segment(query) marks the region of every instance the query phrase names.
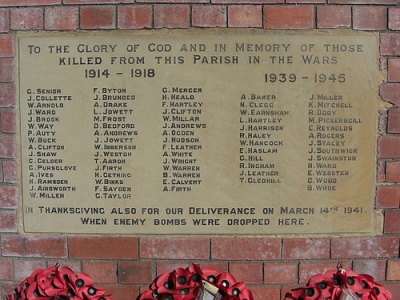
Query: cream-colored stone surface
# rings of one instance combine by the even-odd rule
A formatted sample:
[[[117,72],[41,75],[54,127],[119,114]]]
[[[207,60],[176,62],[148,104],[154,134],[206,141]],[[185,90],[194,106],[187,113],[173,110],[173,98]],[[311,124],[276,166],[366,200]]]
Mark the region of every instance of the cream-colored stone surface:
[[[377,36],[346,33],[294,33],[282,34],[250,32],[243,34],[186,34],[132,35],[127,31],[125,35],[23,36],[18,38],[19,92],[21,173],[24,231],[29,232],[99,233],[114,234],[322,234],[369,233],[373,232],[377,103]]]

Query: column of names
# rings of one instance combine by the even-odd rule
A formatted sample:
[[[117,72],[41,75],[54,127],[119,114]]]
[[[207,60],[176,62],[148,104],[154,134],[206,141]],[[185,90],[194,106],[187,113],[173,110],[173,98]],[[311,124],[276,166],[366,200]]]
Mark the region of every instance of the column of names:
[[[199,161],[199,152],[203,151],[202,131],[206,129],[207,125],[204,121],[202,115],[204,102],[200,100],[204,89],[196,87],[189,88],[179,87],[165,88],[162,91],[162,118],[163,122],[162,135],[163,142],[162,146],[163,166],[163,178],[162,180],[164,192],[191,192],[198,186],[202,184],[201,164]]]
[[[279,162],[276,161],[276,155],[281,151],[285,143],[281,135],[285,127],[285,118],[290,114],[290,110],[277,109],[278,97],[274,94],[257,95],[253,94],[248,95],[244,94],[240,97],[239,138],[240,145],[239,150],[240,172],[239,176],[240,183],[247,184],[282,184],[279,169]]]
[[[64,144],[62,138],[58,136],[59,127],[63,120],[61,111],[67,106],[72,105],[73,99],[72,95],[66,95],[60,88],[29,88],[27,91],[28,97],[26,102],[28,114],[27,134],[28,138],[29,184],[29,193],[31,198],[44,199],[62,199],[67,197],[69,192],[76,192],[76,186],[72,185],[69,178],[77,169],[77,165],[71,165],[70,162],[63,158],[63,154],[69,149]]]
[[[341,95],[334,95],[316,94],[309,97],[309,110],[308,114],[309,126],[309,152],[307,178],[308,183],[307,188],[308,191],[328,191],[335,192],[340,182],[346,180],[351,174],[352,167],[357,161],[358,147],[350,142],[350,137],[362,122],[362,119],[358,117],[347,117],[353,114],[354,109],[350,101]]]
[[[95,164],[94,175],[94,190],[95,198],[99,199],[103,198],[108,199],[131,199],[133,192],[132,184],[131,180],[132,176],[132,171],[127,166],[128,160],[132,158],[137,148],[136,143],[136,138],[139,134],[134,117],[134,109],[136,97],[125,88],[93,88],[93,112],[94,160]]]

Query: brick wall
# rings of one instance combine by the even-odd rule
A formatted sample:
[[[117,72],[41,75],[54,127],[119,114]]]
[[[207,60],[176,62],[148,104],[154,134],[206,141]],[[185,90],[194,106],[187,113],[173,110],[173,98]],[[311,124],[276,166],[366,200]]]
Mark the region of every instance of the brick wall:
[[[335,267],[338,261],[342,261],[345,268],[351,268],[359,273],[368,273],[394,293],[394,299],[400,299],[400,261],[399,257],[400,215],[400,33],[400,0],[152,0],[0,0],[0,282],[0,299],[11,291],[12,287],[36,269],[59,263],[70,266],[74,271],[85,271],[93,277],[97,285],[103,286],[114,295],[115,300],[132,299],[154,279],[156,275],[194,262],[213,267],[220,271],[228,270],[251,287],[256,299],[280,300],[289,289],[306,283],[307,279],[317,272],[324,272]],[[387,77],[380,87],[380,94],[387,107],[379,112],[379,127],[376,188],[376,209],[382,211],[384,216],[382,234],[371,237],[332,238],[328,237],[308,238],[227,238],[99,237],[55,235],[25,235],[18,232],[18,209],[16,112],[15,43],[15,32],[40,30],[55,31],[132,29],[186,28],[231,27],[277,29],[327,29],[346,28],[365,31],[375,31],[380,33],[381,69],[387,70]]]

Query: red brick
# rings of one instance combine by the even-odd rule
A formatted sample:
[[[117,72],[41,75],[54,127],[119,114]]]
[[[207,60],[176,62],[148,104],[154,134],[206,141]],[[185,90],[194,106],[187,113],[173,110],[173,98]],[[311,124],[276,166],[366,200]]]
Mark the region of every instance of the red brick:
[[[0,107],[15,107],[16,97],[16,91],[15,86],[11,85],[0,85]],[[0,46],[1,44],[1,39],[0,41]]]
[[[14,39],[13,35],[9,34],[0,34],[0,57],[13,57],[14,55]]]
[[[173,261],[157,261],[156,268],[156,275],[154,276],[158,276],[162,274],[167,272],[171,272],[179,268],[184,268],[184,269],[190,265],[189,263],[182,263],[180,260],[179,262]]]
[[[389,182],[400,182],[400,161],[390,161],[386,162],[386,181]]]
[[[136,262],[127,261],[123,262],[118,262],[118,282],[122,284],[149,284],[153,281],[154,277],[152,273],[152,262]]]
[[[253,284],[259,284],[263,283],[263,266],[261,262],[231,262],[229,265],[229,272],[234,276],[237,281],[246,283],[246,285]]]
[[[396,233],[400,232],[400,221],[399,223],[400,211],[398,210],[389,210],[385,212],[385,221],[384,225],[383,230],[385,233]]]
[[[193,5],[192,10],[192,26],[199,27],[226,27],[226,6],[216,5]]]
[[[317,6],[317,28],[351,28],[351,17],[352,19],[351,10],[351,6],[343,6],[327,5],[322,6]]]
[[[381,208],[399,208],[400,204],[400,186],[378,186],[377,190],[376,199],[376,206],[378,209]]]
[[[353,6],[353,29],[364,30],[382,30],[386,29],[387,23],[387,7],[381,6]]]
[[[4,283],[0,284],[0,299],[4,299],[7,296],[12,293],[17,285],[16,283],[14,284],[13,284],[10,282],[2,282]]]
[[[62,237],[50,236],[40,237],[42,236],[20,236],[8,235],[3,237],[2,241],[3,253],[2,251],[3,256],[31,257],[45,257],[62,258],[67,256],[66,245],[66,238]]]
[[[153,11],[151,5],[139,5],[135,6],[122,6],[118,7],[118,28],[123,29],[137,29],[152,28],[152,17]]]
[[[136,286],[115,285],[111,286],[105,286],[107,294],[111,294],[113,300],[121,300],[132,299],[136,299],[139,294],[139,290],[137,286]]]
[[[5,6],[28,6],[47,5],[54,5],[61,4],[61,1],[63,0],[0,0],[0,7]]]
[[[248,286],[248,289],[252,292],[254,300],[255,299],[262,299],[275,300],[279,300],[283,299],[283,297],[281,298],[280,292],[280,288],[277,286]]]
[[[356,273],[361,274],[367,274],[373,277],[374,277],[375,281],[384,281],[386,277],[386,261],[384,260],[356,260],[354,263],[353,269]]]
[[[11,136],[7,135],[8,136],[0,136],[0,158],[16,158],[16,145],[15,136]]]
[[[378,157],[381,158],[400,158],[400,136],[380,136],[378,140]]]
[[[2,8],[1,10],[0,8],[0,32],[8,32],[9,30],[9,9]]]
[[[15,80],[14,73],[14,59],[12,58],[0,58],[0,82],[9,83],[15,82],[13,81]]]
[[[114,29],[116,25],[116,10],[115,6],[83,6],[80,10],[80,23],[81,29]]]
[[[318,259],[329,258],[330,244],[329,239],[325,238],[314,238],[310,239],[304,238],[296,238],[292,239],[283,239],[283,248],[282,259]]]
[[[400,33],[381,33],[380,38],[380,49],[381,55],[390,56],[399,56],[400,54]]]
[[[387,67],[388,69],[388,81],[391,82],[400,82],[400,59],[398,58],[389,58]]]
[[[289,4],[325,4],[326,2],[326,0],[286,0],[286,3]]]
[[[137,238],[121,237],[99,237],[95,236],[91,237],[68,237],[69,253],[69,258],[94,259],[130,259],[134,260],[138,258],[138,242]]]
[[[207,0],[140,0],[136,2],[146,3],[150,3],[165,4],[173,4],[186,3],[184,4],[193,3],[197,3],[195,4],[202,3],[208,3],[211,1]]]
[[[0,280],[7,280],[11,281],[13,278],[12,266],[12,262],[10,260],[4,259],[0,259]],[[3,299],[2,297],[1,299]]]
[[[3,210],[5,211],[0,210],[0,232],[5,232],[9,233],[13,232],[17,232],[17,216],[16,211],[12,210]]]
[[[334,4],[381,4],[379,5],[388,4],[398,4],[397,0],[329,0],[329,3]]]
[[[400,279],[400,260],[389,260],[387,264],[387,280],[394,280],[399,281]]]
[[[3,181],[7,183],[17,183],[17,165],[15,161],[9,160],[5,160],[2,165]]]
[[[117,267],[116,262],[83,262],[83,271],[91,276],[96,284],[114,284],[116,283],[117,271]]]
[[[264,6],[264,28],[271,29],[310,29],[314,28],[314,14],[312,5],[290,5],[286,6]]]
[[[171,272],[179,268],[186,268],[189,264],[184,263],[180,262],[170,261],[157,261],[156,268],[156,276],[160,276],[159,275],[167,272]]]
[[[392,236],[377,236],[373,237],[353,237],[336,239],[332,239],[331,244],[331,259],[348,258],[374,258],[378,257],[382,258],[391,257],[398,257],[399,253],[399,241],[398,237]]]
[[[190,23],[190,11],[188,5],[158,5],[154,7],[154,28],[188,28]]]
[[[183,238],[152,238],[142,238],[140,244],[140,258],[159,259],[209,259],[210,248],[210,244],[209,239],[201,239],[203,238],[195,239],[191,238],[187,239]]]
[[[234,5],[232,6],[228,6],[228,27],[250,27],[261,28],[263,25],[262,17],[263,18],[262,5]]]
[[[45,30],[74,30],[79,28],[79,11],[77,7],[45,7]]]
[[[299,283],[304,284],[302,285],[307,284],[307,283],[311,278],[317,274],[324,274],[328,271],[336,268],[338,262],[336,261],[325,261],[317,262],[313,261],[315,262],[301,262],[299,268]],[[343,268],[346,269],[350,269],[351,267],[351,261],[346,262],[346,261],[342,262]]]
[[[394,283],[396,282],[386,282],[384,285],[385,288],[392,293],[393,296],[395,296],[400,295],[400,282]],[[393,300],[397,299],[394,297]]]
[[[24,260],[15,260],[14,263],[14,272],[15,280],[19,282],[23,281],[25,279],[29,276],[35,271],[39,269],[45,269],[46,267],[45,261],[22,259]]]
[[[394,83],[386,83],[380,85],[380,94],[382,99],[395,105],[400,108],[400,84]]]
[[[74,273],[77,273],[82,272],[81,262],[67,259],[48,259],[47,262],[47,267],[58,265],[62,267],[62,266],[66,266],[70,268]]]
[[[236,0],[211,0],[211,3],[216,4],[235,4],[235,5],[239,3],[242,4],[281,4],[285,3],[285,0],[244,0],[239,2]]]
[[[388,133],[400,133],[400,109],[389,109],[388,112]]]
[[[298,283],[298,262],[266,262],[264,268],[264,280],[265,284],[279,284]]]
[[[0,113],[1,127],[1,131],[4,133],[15,133],[16,131],[16,114],[14,111],[10,111],[6,110],[8,111],[1,111]]]
[[[389,7],[388,18],[388,28],[392,30],[399,30],[400,28],[400,8],[394,7]]]
[[[11,11],[11,29],[16,30],[38,30],[43,29],[43,8],[12,8]]]
[[[93,0],[64,0],[63,3],[66,4],[109,4],[126,3],[132,3],[136,1],[132,0]],[[139,2],[138,0],[137,2]]]
[[[267,238],[214,238],[211,240],[212,246],[211,254],[213,259],[234,260],[260,260],[279,259],[281,256],[281,239]]]
[[[156,271],[157,269],[156,276],[158,276],[167,272],[171,272],[179,268],[187,268],[191,263],[179,262],[171,261],[159,261],[157,262]],[[194,264],[198,264],[202,269],[207,268],[211,268],[217,271],[218,272],[227,272],[228,270],[227,264],[223,262],[217,262],[205,261],[207,262],[199,261],[200,262],[193,261],[192,263]]]
[[[10,209],[17,208],[18,194],[18,192],[17,187],[13,186],[0,186],[0,208]]]

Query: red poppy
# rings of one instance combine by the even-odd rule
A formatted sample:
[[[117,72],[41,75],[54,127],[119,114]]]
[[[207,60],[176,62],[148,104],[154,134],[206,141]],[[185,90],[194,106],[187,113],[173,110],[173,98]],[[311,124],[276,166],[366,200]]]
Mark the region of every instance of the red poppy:
[[[93,280],[89,275],[82,273],[74,274],[72,270],[66,267],[61,268],[57,265],[44,270],[39,269],[32,273],[32,275],[27,278],[15,289],[15,293],[10,295],[5,299],[10,300],[20,299],[31,300],[43,300],[54,299],[54,300],[67,298],[73,300],[111,300],[110,295],[107,295],[103,289],[93,286]]]
[[[288,300],[295,300],[299,299],[308,300],[326,300],[324,299],[339,300],[343,295],[343,291],[347,289],[351,291],[361,300],[386,300],[392,298],[392,294],[380,285],[374,282],[374,278],[372,276],[364,274],[358,274],[351,270],[344,270],[339,267],[338,269],[329,271],[324,274],[317,274],[311,278],[307,286],[299,288],[293,289],[291,293],[288,293],[284,298]]]
[[[368,284],[370,288],[369,292],[365,293],[361,298],[362,300],[366,299],[371,300],[384,300],[391,299],[392,297],[392,295],[390,291],[386,290],[383,286],[372,281],[373,282],[368,282]]]
[[[140,294],[138,300],[169,300],[173,297],[174,300],[194,300],[198,296],[203,281],[207,282],[216,288],[222,296],[222,300],[253,300],[253,297],[251,293],[242,282],[237,283],[235,278],[230,273],[219,273],[213,269],[202,269],[197,265],[193,264],[185,269],[180,268],[172,272],[169,272],[162,274],[156,278],[150,286],[150,290]]]

